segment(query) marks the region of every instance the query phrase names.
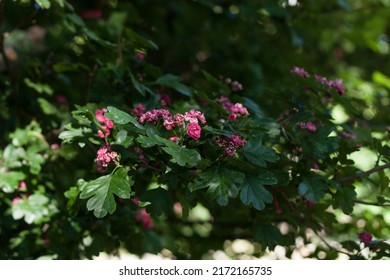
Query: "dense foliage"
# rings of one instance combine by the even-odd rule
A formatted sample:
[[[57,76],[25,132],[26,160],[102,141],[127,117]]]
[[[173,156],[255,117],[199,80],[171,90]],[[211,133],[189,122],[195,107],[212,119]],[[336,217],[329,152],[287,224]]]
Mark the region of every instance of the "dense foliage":
[[[209,258],[216,250],[224,250],[231,241],[245,239],[255,244],[252,255],[258,257],[283,246],[287,257],[291,257],[299,242],[316,244],[304,257],[332,259],[345,255],[353,259],[377,259],[390,257],[389,231],[390,177],[389,112],[390,66],[386,60],[389,53],[389,1],[271,1],[205,1],[201,0],[125,1],[6,0],[0,2],[0,92],[0,144],[0,257],[4,259],[33,259],[43,257],[58,259],[92,258],[102,252],[114,254],[123,248],[134,254],[168,252],[171,258],[190,259]],[[228,249],[226,253],[233,259],[241,257]]]

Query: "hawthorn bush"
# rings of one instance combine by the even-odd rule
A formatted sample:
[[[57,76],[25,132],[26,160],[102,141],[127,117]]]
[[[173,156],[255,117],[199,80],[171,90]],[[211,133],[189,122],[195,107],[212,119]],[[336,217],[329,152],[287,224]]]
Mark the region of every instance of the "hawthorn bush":
[[[230,241],[245,239],[255,244],[253,255],[259,257],[279,246],[284,247],[287,257],[291,257],[299,241],[317,244],[305,257],[332,259],[344,255],[352,259],[373,259],[390,258],[389,223],[390,188],[389,184],[390,150],[389,141],[390,67],[384,60],[388,54],[388,1],[242,1],[239,5],[225,1],[121,1],[9,0],[0,2],[1,99],[0,198],[0,256],[4,259],[71,259],[92,258],[102,252],[116,254],[123,248],[134,254],[158,253],[167,248],[172,258],[185,259],[209,258],[212,251],[223,250]]]

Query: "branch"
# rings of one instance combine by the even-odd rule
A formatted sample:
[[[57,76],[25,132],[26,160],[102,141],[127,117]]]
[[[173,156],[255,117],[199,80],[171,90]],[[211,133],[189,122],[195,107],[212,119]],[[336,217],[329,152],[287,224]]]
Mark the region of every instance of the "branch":
[[[367,205],[376,206],[385,207],[389,207],[390,205],[390,204],[388,204],[382,203],[382,204],[378,202],[374,202],[359,200],[357,199],[353,201],[356,203]]]
[[[370,170],[364,172],[360,172],[350,176],[342,178],[336,179],[335,179],[337,182],[344,183],[356,181],[354,180],[357,179],[364,177],[368,177],[371,174],[385,169],[390,168],[390,163],[387,163],[387,164],[375,167]]]
[[[319,238],[329,249],[337,252],[343,254],[350,256],[348,257],[353,257],[354,255],[344,251],[338,249],[333,246],[324,239],[326,238],[324,238],[319,234],[317,230],[313,229],[312,229],[314,232]]]

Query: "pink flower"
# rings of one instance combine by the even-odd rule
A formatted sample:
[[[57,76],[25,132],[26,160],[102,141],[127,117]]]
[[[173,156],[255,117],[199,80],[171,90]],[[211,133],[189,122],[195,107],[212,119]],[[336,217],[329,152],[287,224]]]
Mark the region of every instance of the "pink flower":
[[[314,133],[317,129],[314,123],[310,122],[300,122],[296,124],[300,126],[302,130],[308,130],[310,132]]]
[[[337,79],[333,81],[329,81],[328,85],[333,88],[341,95],[343,95],[345,92],[345,88],[341,80],[342,79]]]
[[[100,172],[104,172],[110,162],[116,161],[120,158],[119,157],[118,153],[112,150],[111,145],[107,144],[104,144],[97,152],[96,158],[97,170]]]
[[[63,95],[56,95],[55,98],[56,102],[60,105],[68,106],[69,104],[65,96]]]
[[[54,143],[50,145],[50,149],[52,150],[56,150],[60,149],[60,145],[56,143]]]
[[[23,199],[19,197],[15,197],[12,201],[13,206],[14,205],[18,203],[18,202],[22,200]]]
[[[141,116],[144,112],[146,108],[145,104],[140,103],[138,104],[137,104],[135,108],[132,111],[133,114],[137,116]]]
[[[169,97],[170,96],[164,95],[160,95],[160,102],[162,107],[170,106],[172,103]]]
[[[311,76],[305,71],[305,69],[300,67],[294,66],[291,70],[291,72],[296,74],[302,77],[302,78],[306,78]]]
[[[316,73],[315,77],[316,81],[322,84],[327,85],[329,84],[329,82],[326,77],[324,77],[320,75],[317,75]]]
[[[113,121],[104,116],[105,112],[107,112],[107,110],[108,109],[104,108],[100,110],[99,109],[95,111],[95,116],[97,120],[102,126],[103,131],[101,130],[98,131],[98,136],[101,138],[106,138],[111,134],[110,129],[111,129],[115,126],[114,125]]]
[[[26,190],[27,185],[25,181],[20,181],[18,185],[18,188],[21,190]]]
[[[139,52],[136,52],[135,59],[139,62],[143,62],[145,58],[145,53],[141,52],[137,51]]]
[[[342,133],[341,131],[341,136],[348,139],[356,139],[356,135],[354,134],[353,134],[343,131]]]
[[[231,137],[223,136],[218,136],[215,138],[215,142],[219,147],[223,147],[224,148],[224,152],[229,156],[233,156],[238,148],[244,146],[245,144],[245,140],[236,134],[233,133]]]
[[[198,140],[200,138],[201,134],[201,128],[198,123],[194,123],[196,122],[192,123],[189,123],[187,127],[187,134],[195,140]]]
[[[368,232],[364,231],[365,232],[362,232],[358,234],[360,241],[364,243],[366,245],[370,243],[372,239],[372,234]]]
[[[173,142],[177,142],[180,141],[180,137],[176,136],[173,136],[168,139]]]
[[[102,11],[100,9],[96,9],[94,10],[88,10],[83,12],[80,16],[85,20],[98,19],[102,17]]]
[[[153,227],[153,221],[149,213],[148,214],[145,208],[142,208],[142,209],[137,212],[136,212],[135,216],[135,220],[143,226],[143,228],[148,229],[154,228]]]
[[[315,205],[317,203],[309,200],[307,200],[306,203],[307,207],[311,207]]]

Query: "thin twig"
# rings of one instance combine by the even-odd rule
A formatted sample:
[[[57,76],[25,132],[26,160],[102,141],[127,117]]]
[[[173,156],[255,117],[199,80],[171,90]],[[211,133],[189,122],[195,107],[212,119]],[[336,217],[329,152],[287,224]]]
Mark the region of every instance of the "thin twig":
[[[333,246],[324,239],[326,238],[324,238],[314,229],[312,229],[314,232],[326,246],[330,249],[342,254],[348,255],[349,257],[353,257],[354,255],[344,251],[338,249]]]
[[[350,176],[342,178],[334,179],[338,182],[342,183],[351,182],[355,181],[355,180],[363,177],[367,177],[371,174],[385,169],[390,168],[390,163],[385,164],[380,166],[377,166],[373,168],[370,170],[364,172],[360,172]]]
[[[384,203],[382,204],[378,202],[374,202],[359,200],[357,199],[353,201],[356,203],[367,205],[376,206],[385,207],[389,207],[390,205],[390,204],[386,204]]]

